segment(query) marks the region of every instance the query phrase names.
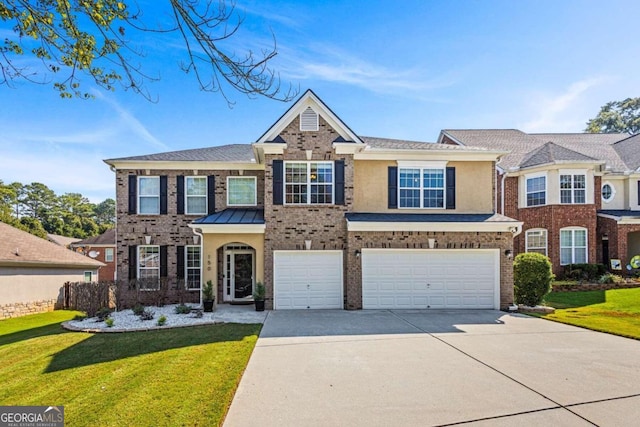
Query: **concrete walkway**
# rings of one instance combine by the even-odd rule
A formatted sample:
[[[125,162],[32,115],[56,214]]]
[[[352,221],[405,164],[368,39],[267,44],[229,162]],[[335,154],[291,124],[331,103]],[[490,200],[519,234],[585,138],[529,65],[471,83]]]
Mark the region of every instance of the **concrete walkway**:
[[[225,421],[226,427],[245,426],[429,426],[459,424],[478,426],[551,425],[556,426],[640,426],[640,342],[521,315],[492,311],[280,311],[270,312]]]

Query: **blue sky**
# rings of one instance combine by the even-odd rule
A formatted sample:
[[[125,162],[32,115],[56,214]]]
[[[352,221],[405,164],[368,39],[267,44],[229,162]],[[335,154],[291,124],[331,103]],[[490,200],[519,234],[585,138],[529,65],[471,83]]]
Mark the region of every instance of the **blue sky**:
[[[304,90],[311,88],[359,135],[428,141],[435,141],[441,128],[515,128],[531,132],[582,132],[586,122],[608,101],[640,96],[640,47],[634,40],[636,17],[640,15],[640,1],[509,0],[505,1],[250,1],[238,0],[237,9],[245,15],[245,22],[233,42],[233,47],[258,49],[271,43],[271,30],[277,39],[278,55],[272,63],[284,82]],[[147,56],[140,60],[145,70],[162,78],[147,88],[159,100],[153,104],[130,91],[96,92],[95,100],[62,100],[50,87],[25,84],[0,87],[0,179],[6,182],[43,182],[58,193],[79,192],[96,202],[115,195],[114,176],[102,159],[226,144],[254,142],[291,105],[267,99],[253,99],[228,91],[236,106],[230,109],[219,94],[201,92],[192,76],[183,74],[177,66],[183,52],[173,44],[140,34],[131,42],[142,47]],[[140,1],[148,19],[162,16],[157,1]],[[6,34],[7,25],[0,22],[0,35]]]

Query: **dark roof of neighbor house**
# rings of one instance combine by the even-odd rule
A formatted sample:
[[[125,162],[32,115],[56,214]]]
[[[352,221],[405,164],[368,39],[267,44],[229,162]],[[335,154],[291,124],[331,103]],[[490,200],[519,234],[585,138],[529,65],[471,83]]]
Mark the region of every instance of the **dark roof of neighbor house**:
[[[0,222],[0,265],[27,265],[34,266],[38,265],[58,267],[62,268],[67,267],[80,267],[97,268],[105,264],[84,256],[67,249],[56,244],[23,231],[4,223]]]
[[[56,244],[60,246],[67,247],[67,248],[72,244],[77,242],[81,240],[81,239],[53,234],[48,233],[47,236],[47,240]]]
[[[520,167],[524,168],[553,163],[559,161],[572,161],[583,162],[581,161],[594,162],[598,160],[570,149],[563,147],[552,142],[548,142],[532,152],[521,161]]]
[[[104,161],[107,163],[117,161],[202,161],[225,162],[255,162],[253,147],[249,144],[232,144],[228,145],[174,151],[145,155],[108,159]]]
[[[214,224],[218,225],[225,224],[265,224],[264,215],[264,209],[241,209],[229,208],[224,210],[202,218],[197,219],[192,222],[194,224]]]
[[[444,213],[440,214],[423,214],[401,213],[356,213],[350,212],[345,214],[346,220],[354,222],[518,222],[518,221],[500,214],[448,214]]]
[[[116,232],[115,227],[107,230],[103,233],[97,236],[88,237],[88,238],[78,241],[71,245],[73,247],[78,247],[96,245],[111,245],[115,246],[116,242]]]
[[[550,142],[562,147],[576,152],[599,161],[604,161],[610,170],[616,172],[622,172],[634,169],[632,165],[627,163],[627,158],[621,155],[618,151],[629,150],[627,146],[615,148],[616,143],[629,138],[628,134],[619,133],[611,134],[571,133],[564,134],[556,133],[534,133],[528,134],[516,129],[472,129],[466,130],[446,129],[441,132],[451,137],[465,146],[471,146],[508,151],[507,155],[503,156],[498,165],[505,170],[522,167],[522,162],[530,157],[531,152]],[[639,142],[637,140],[627,144],[638,146]]]

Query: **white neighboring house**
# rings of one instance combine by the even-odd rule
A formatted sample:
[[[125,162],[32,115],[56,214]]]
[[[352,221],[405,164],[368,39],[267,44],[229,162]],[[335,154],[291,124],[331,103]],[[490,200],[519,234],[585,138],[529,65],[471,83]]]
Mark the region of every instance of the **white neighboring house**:
[[[0,319],[53,310],[62,306],[64,282],[98,281],[98,270],[105,264],[69,250],[63,247],[0,222]]]

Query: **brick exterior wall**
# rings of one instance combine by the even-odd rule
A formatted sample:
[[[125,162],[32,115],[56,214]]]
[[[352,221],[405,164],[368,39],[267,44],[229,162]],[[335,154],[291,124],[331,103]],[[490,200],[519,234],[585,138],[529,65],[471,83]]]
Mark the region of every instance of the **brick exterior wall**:
[[[632,233],[640,232],[640,224],[619,224],[614,220],[609,218],[597,217],[598,255],[602,263],[602,236],[608,235],[609,259],[620,259],[623,269],[620,273],[627,273],[626,266],[630,260],[628,245],[629,234]]]
[[[35,301],[24,303],[14,303],[0,306],[0,320],[44,312],[53,311],[57,306],[57,300],[55,299],[49,300]]]

